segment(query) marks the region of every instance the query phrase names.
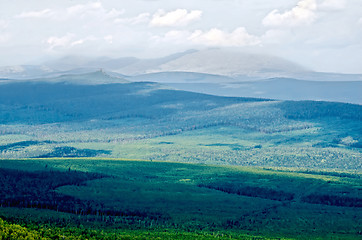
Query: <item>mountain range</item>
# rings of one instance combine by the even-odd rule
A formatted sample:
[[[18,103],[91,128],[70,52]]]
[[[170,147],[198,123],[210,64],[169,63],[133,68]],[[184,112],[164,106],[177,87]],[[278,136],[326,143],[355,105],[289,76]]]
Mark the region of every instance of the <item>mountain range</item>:
[[[222,96],[243,97],[266,98],[285,100],[305,100],[328,101],[362,104],[362,75],[354,74],[321,73],[312,71],[289,61],[276,57],[258,54],[254,54],[222,49],[209,49],[200,51],[191,50],[156,59],[140,59],[131,57],[112,59],[107,57],[91,58],[70,56],[36,65],[29,65],[5,67],[0,68],[0,82],[32,79],[32,81],[69,82],[84,84],[98,84],[115,83],[124,81],[137,82],[147,81],[161,83],[175,89]],[[111,78],[94,77],[93,73],[99,71],[107,73]],[[86,80],[76,81],[77,75],[90,74]]]
[[[203,50],[190,50],[160,58],[146,59],[131,57],[112,58],[106,57],[97,57],[97,58],[77,56],[66,56],[59,59],[51,60],[42,63],[38,65],[27,65],[0,67],[0,78],[29,78],[51,76],[58,74],[64,74],[67,70],[75,73],[88,72],[102,68],[107,71],[115,72],[130,76],[159,72],[195,72],[233,77],[237,79],[260,79],[280,77],[289,77],[304,80],[333,81],[355,81],[362,80],[362,74],[356,74],[320,73],[304,67],[285,59],[269,55],[241,52],[234,49],[207,49]]]

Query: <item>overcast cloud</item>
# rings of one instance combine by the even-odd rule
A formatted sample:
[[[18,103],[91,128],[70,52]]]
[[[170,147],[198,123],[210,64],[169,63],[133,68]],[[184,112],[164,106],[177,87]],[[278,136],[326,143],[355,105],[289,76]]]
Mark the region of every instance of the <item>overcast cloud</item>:
[[[353,73],[362,73],[362,0],[356,0],[228,0],[185,0],[181,1],[171,0],[127,0],[123,1],[111,0],[98,1],[86,0],[54,0],[50,1],[42,0],[34,1],[15,0],[0,2],[0,65],[29,64],[67,55],[103,56],[116,57],[131,56],[152,58],[158,57],[193,48],[200,49],[211,47],[234,47],[250,52],[265,53],[283,57],[318,71]]]

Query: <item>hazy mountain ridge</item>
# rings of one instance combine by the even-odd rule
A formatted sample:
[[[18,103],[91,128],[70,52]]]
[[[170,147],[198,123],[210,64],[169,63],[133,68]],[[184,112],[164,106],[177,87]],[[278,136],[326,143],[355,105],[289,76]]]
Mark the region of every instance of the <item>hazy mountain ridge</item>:
[[[163,72],[151,73],[125,77],[132,81],[149,81],[169,84],[170,83],[227,83],[238,82],[238,80],[234,78],[226,76],[221,75],[209,74],[194,72],[190,72],[175,71],[171,72]]]
[[[116,83],[128,83],[130,82],[120,76],[114,76],[107,73],[102,70],[98,71],[89,73],[81,74],[70,74],[62,75],[58,77],[55,78],[39,79],[36,80],[38,81],[42,81],[47,80],[51,82],[64,82],[76,84],[89,85],[107,84]]]
[[[362,104],[361,89],[362,75],[356,74],[321,73],[311,71],[289,61],[276,57],[264,55],[239,52],[229,49],[208,49],[204,50],[190,50],[161,58],[149,59],[141,59],[130,57],[112,59],[108,57],[93,58],[70,56],[45,63],[40,66],[25,66],[5,67],[0,70],[1,82],[31,79],[35,81],[68,82],[79,84],[98,84],[151,81],[165,84],[177,89],[221,96],[266,98],[285,100],[307,100],[332,101]],[[99,76],[91,76],[96,72],[104,72]]]
[[[327,81],[362,81],[362,74],[321,73],[312,71],[290,61],[278,57],[267,55],[247,53],[229,49],[207,49],[205,50],[190,50],[159,58],[149,59],[141,59],[133,57],[112,58],[106,57],[99,57],[95,58],[78,56],[68,56],[55,60],[44,62],[40,65],[28,65],[0,67],[0,78],[21,79],[45,77],[54,77],[62,74],[71,73],[82,73],[91,72],[102,69],[132,76],[164,72],[192,72],[232,77],[239,80],[247,78],[256,79],[262,79],[279,77],[294,78],[304,80]]]
[[[89,72],[91,70],[77,69],[79,70],[74,70],[66,72],[60,72],[54,73],[50,75],[39,78],[23,79],[22,78],[18,79],[2,79],[5,81],[2,83],[34,83],[38,82],[51,83],[64,83],[82,85],[96,85],[118,83],[129,83],[129,81],[125,79],[123,75],[112,73],[107,73],[102,70],[100,70]]]
[[[171,55],[167,57],[155,59],[147,59],[138,61],[125,66],[120,67],[117,69],[109,69],[127,75],[136,75],[160,72],[194,72],[218,75],[235,76],[244,75],[254,77],[282,76],[289,73],[303,72],[307,70],[291,62],[277,57],[258,54],[245,53],[236,51],[220,49],[209,49],[199,51],[191,50],[181,53]]]
[[[251,80],[246,78],[242,81],[227,77],[204,74],[196,73],[174,73],[159,73],[136,76],[128,79],[132,81],[137,81],[148,80],[166,84],[177,89],[221,96],[244,97],[269,98],[283,100],[309,100],[324,101],[341,102],[358,104],[362,104],[362,97],[361,93],[362,85],[362,81],[313,81],[288,78],[278,78],[255,80]]]
[[[269,72],[279,74],[279,72],[300,72],[307,71],[302,67],[280,58],[272,56],[255,54],[244,53],[227,50],[215,49],[210,49],[208,50],[200,51],[186,55],[162,65],[157,69],[152,71],[184,71],[205,73],[230,76],[246,75],[249,76],[260,76],[260,74],[268,74]]]

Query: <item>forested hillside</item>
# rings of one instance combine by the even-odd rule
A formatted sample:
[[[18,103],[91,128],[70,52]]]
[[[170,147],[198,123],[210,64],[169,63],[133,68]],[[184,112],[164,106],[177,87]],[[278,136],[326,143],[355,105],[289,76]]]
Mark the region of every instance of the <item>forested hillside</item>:
[[[41,158],[58,157],[100,157],[122,158],[220,164],[284,167],[295,167],[361,170],[362,120],[362,106],[342,103],[309,101],[281,101],[257,98],[222,97],[171,89],[165,85],[149,82],[128,82],[100,71],[91,74],[85,74],[27,81],[6,81],[0,85],[0,158],[33,157]]]

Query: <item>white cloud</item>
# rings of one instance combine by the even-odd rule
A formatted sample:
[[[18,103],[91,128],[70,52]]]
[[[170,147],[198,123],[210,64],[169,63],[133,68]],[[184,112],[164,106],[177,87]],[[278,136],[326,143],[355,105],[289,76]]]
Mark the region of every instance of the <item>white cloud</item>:
[[[76,35],[72,33],[67,33],[67,34],[61,37],[52,36],[47,39],[46,42],[49,46],[48,49],[49,50],[51,51],[56,49],[57,48],[71,48],[76,46],[81,45],[88,41],[96,41],[97,39],[96,37],[92,36],[88,36],[84,38],[78,39],[76,39]]]
[[[325,0],[318,5],[318,9],[327,11],[330,10],[340,10],[345,9],[346,5],[346,0]]]
[[[88,12],[97,11],[102,10],[103,8],[101,2],[94,2],[92,3],[82,4],[78,4],[67,8],[67,13],[68,13],[72,15],[84,14]]]
[[[192,33],[188,31],[184,31],[172,30],[173,31],[169,31],[162,36],[162,37],[158,36],[154,36],[150,39],[157,41],[158,42],[170,42],[178,44],[183,44],[187,43],[187,42],[192,34]]]
[[[83,44],[85,41],[84,39],[81,39],[74,41],[70,43],[70,46],[74,46]]]
[[[97,20],[109,19],[113,19],[118,17],[124,13],[124,10],[118,10],[114,8],[107,10],[104,8],[101,2],[91,2],[84,4],[80,4],[74,5],[62,10],[56,9],[49,9],[49,8],[37,11],[32,11],[24,12],[15,16],[15,18],[47,18],[55,20],[68,20],[72,18],[79,18],[92,17],[97,18]]]
[[[154,14],[152,19],[150,23],[151,26],[156,26],[160,27],[169,26],[185,26],[192,22],[200,19],[202,15],[202,11],[196,10],[191,11],[189,12],[185,9],[177,9],[177,10],[169,12],[166,13],[164,10],[159,10]]]
[[[206,32],[200,31],[196,31],[191,35],[189,39],[196,43],[212,46],[223,46],[227,47],[232,46],[236,47],[257,45],[260,44],[260,39],[256,36],[249,34],[244,27],[240,27],[231,32],[226,32],[216,28],[214,28]]]
[[[265,32],[261,38],[262,38],[262,43],[265,44],[279,44],[283,42],[284,41],[289,40],[290,42],[290,35],[288,34],[289,32],[279,28],[277,29],[270,29]]]
[[[71,47],[84,44],[85,42],[90,41],[96,41],[97,39],[96,37],[92,36],[88,36],[88,37],[76,40],[70,43],[70,45]]]
[[[150,21],[150,13],[142,13],[138,15],[138,16],[130,18],[118,18],[114,20],[114,23],[126,23],[134,25],[136,24],[145,23]]]
[[[175,30],[167,32],[163,37],[155,36],[157,37],[152,38],[157,41],[177,43],[188,44],[195,44],[207,46],[231,47],[235,47],[250,46],[257,45],[261,43],[259,37],[255,36],[248,33],[245,28],[241,27],[231,32],[226,32],[216,28],[210,30],[205,32],[201,30],[197,30],[193,32],[185,31],[175,31]]]
[[[304,25],[308,25],[314,22],[317,18],[318,11],[329,11],[340,10],[345,9],[346,5],[346,0],[299,0],[296,6],[290,10],[286,11],[282,13],[277,9],[275,9],[268,14],[263,20],[263,25],[270,27],[291,27]]]
[[[113,36],[112,35],[108,35],[103,38],[103,39],[110,44],[114,43],[113,42]]]
[[[362,17],[358,20],[358,24],[362,25]]]
[[[4,33],[0,34],[0,43],[4,43],[9,41],[11,37],[12,36],[8,33]]]
[[[69,47],[73,41],[75,36],[75,35],[71,33],[68,33],[64,36],[60,37],[52,36],[47,39],[46,42],[49,46],[49,50],[52,50],[57,47]]]
[[[78,4],[70,7],[66,9],[66,12],[68,16],[77,16],[83,18],[87,16],[97,16],[98,18],[107,19],[111,19],[116,18],[123,14],[125,10],[118,10],[114,8],[110,10],[106,10],[103,6],[101,2],[88,2],[90,3],[82,4]]]
[[[8,22],[4,21],[6,20],[1,20],[0,18],[0,29],[4,29],[8,26]]]
[[[316,18],[316,14],[317,6],[316,0],[300,0],[295,7],[290,10],[280,14],[279,10],[275,9],[268,14],[263,20],[263,25],[270,27],[290,27],[295,26],[306,25],[310,24],[314,22]]]
[[[43,9],[45,10],[35,11],[24,12],[15,16],[17,18],[47,18],[52,17],[56,14],[55,13],[53,10],[49,9]]]

